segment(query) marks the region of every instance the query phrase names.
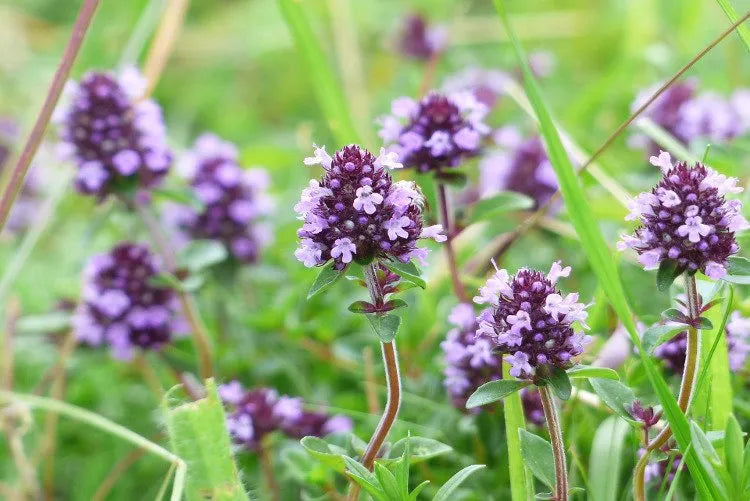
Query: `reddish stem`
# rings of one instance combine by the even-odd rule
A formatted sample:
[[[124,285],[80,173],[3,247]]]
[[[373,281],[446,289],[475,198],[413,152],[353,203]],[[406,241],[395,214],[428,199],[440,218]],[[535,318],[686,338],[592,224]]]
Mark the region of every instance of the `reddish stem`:
[[[0,197],[0,232],[5,226],[12,206],[20,191],[32,160],[40,144],[68,77],[81,45],[100,0],[84,0],[77,17],[70,37],[43,104],[42,108],[20,156]]]
[[[470,302],[461,282],[455,254],[453,244],[454,231],[448,205],[447,192],[445,184],[438,182],[437,185],[442,224],[447,238],[445,242],[445,247],[453,288],[456,295],[461,302]]]

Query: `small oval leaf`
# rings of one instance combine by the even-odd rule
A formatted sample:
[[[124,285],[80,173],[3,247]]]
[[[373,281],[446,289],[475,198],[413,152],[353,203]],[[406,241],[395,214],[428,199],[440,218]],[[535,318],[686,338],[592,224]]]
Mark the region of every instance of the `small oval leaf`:
[[[619,375],[615,370],[603,367],[594,367],[578,364],[566,371],[569,378],[594,378],[619,380]]]
[[[668,341],[681,332],[685,330],[685,325],[666,324],[664,325],[656,325],[649,328],[643,333],[642,341],[644,349],[650,354],[654,348]]]
[[[482,385],[471,395],[467,401],[466,408],[469,409],[489,404],[497,401],[531,384],[530,381],[508,379],[504,380],[491,381]]]
[[[424,290],[426,287],[426,282],[421,277],[421,272],[417,266],[411,261],[404,263],[397,260],[383,260],[382,263],[384,265],[394,273],[400,276],[403,280],[415,284]]]
[[[389,343],[394,339],[399,329],[401,320],[398,316],[390,314],[386,315],[366,314],[367,317],[372,327],[380,341],[384,343]]]
[[[554,489],[555,483],[555,471],[554,458],[551,444],[548,441],[521,428],[518,431],[521,444],[521,451],[524,462],[529,468],[535,476],[551,489]]]
[[[312,285],[308,293],[307,298],[308,300],[327,289],[334,283],[341,278],[343,272],[334,268],[335,263],[332,260],[322,267],[318,275]]]

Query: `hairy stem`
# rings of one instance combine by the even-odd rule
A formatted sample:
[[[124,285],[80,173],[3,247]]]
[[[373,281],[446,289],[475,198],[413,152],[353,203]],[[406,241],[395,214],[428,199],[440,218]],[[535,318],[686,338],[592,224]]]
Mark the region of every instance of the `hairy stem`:
[[[272,501],[279,501],[280,497],[279,493],[280,493],[278,484],[276,481],[272,461],[270,448],[268,443],[261,443],[259,454],[259,459],[261,463],[263,473],[266,485]]]
[[[213,376],[213,365],[212,352],[209,335],[194,298],[190,293],[184,291],[176,290],[183,314],[190,328],[198,357],[200,375],[204,380]],[[158,248],[170,272],[174,272],[177,265],[174,251],[165,236],[158,222],[152,215],[148,209],[137,202],[132,203],[125,201],[129,207],[134,208],[143,222],[154,243]]]
[[[20,191],[32,160],[40,144],[80,48],[95,11],[99,4],[99,0],[84,0],[79,11],[66,47],[32,131],[28,137],[21,154],[0,197],[0,232],[7,222],[11,208]]]
[[[445,242],[445,246],[448,263],[454,291],[458,299],[462,302],[470,302],[461,282],[453,245],[454,230],[448,204],[447,190],[445,184],[437,182],[438,195],[438,199],[440,207],[441,219],[447,238]]]
[[[401,401],[401,383],[398,362],[398,358],[395,341],[389,342],[381,342],[381,349],[385,370],[387,393],[387,400],[384,412],[373,435],[372,436],[362,457],[361,462],[368,470],[373,470],[374,462],[397,417]],[[373,303],[379,305],[383,303],[383,292],[377,277],[376,264],[369,264],[365,269],[365,278]],[[358,499],[360,488],[354,482],[347,498],[352,501]]]
[[[694,392],[697,372],[699,368],[701,337],[697,329],[689,326],[687,333],[686,359],[678,397],[678,406],[683,413],[687,413]],[[636,501],[645,501],[645,470],[650,452],[663,447],[672,436],[672,429],[668,425],[648,444],[644,454],[637,464],[634,479],[634,497]],[[684,275],[687,298],[688,314],[690,319],[698,318],[700,308],[695,276],[687,273]]]
[[[567,469],[564,445],[560,423],[556,408],[548,386],[540,386],[539,390],[541,397],[543,408],[549,431],[552,447],[554,459],[556,480],[555,491],[555,501],[567,501],[568,497],[568,492]]]

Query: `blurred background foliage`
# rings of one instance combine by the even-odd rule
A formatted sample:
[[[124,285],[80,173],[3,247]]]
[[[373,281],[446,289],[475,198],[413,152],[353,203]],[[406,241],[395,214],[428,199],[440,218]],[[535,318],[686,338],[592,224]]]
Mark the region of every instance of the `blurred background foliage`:
[[[313,172],[301,164],[314,142],[336,149],[308,78],[276,3],[271,0],[193,0],[177,44],[154,94],[164,109],[171,144],[179,153],[204,131],[211,131],[239,145],[243,165],[266,167],[277,206],[271,218],[274,239],[257,265],[244,267],[230,278],[216,274],[198,294],[199,305],[213,335],[220,380],[240,379],[247,386],[269,385],[285,393],[302,396],[311,406],[351,415],[361,438],[367,439],[379,416],[369,413],[365,391],[385,395],[376,340],[362,320],[345,310],[353,296],[364,297],[365,291],[345,281],[309,302],[304,298],[315,273],[293,259],[298,223],[291,208]],[[715,1],[661,2],[654,0],[542,0],[533,2],[511,2],[514,26],[529,50],[544,50],[554,55],[555,69],[541,84],[560,124],[586,151],[593,152],[628,115],[630,104],[639,90],[671,76],[729,24]],[[450,44],[437,66],[434,86],[439,87],[447,76],[473,64],[516,73],[514,57],[490,2],[437,0],[409,1],[316,0],[303,2],[332,65],[341,78],[358,129],[371,148],[379,148],[372,119],[388,111],[393,97],[418,94],[425,63],[404,59],[395,48],[397,32],[406,13],[419,12],[448,29]],[[448,329],[446,317],[455,303],[442,254],[435,249],[426,272],[429,288],[406,293],[409,306],[398,338],[405,388],[401,415],[391,440],[410,433],[434,438],[455,447],[455,454],[417,465],[414,476],[441,484],[459,468],[475,462],[489,465],[469,482],[461,495],[466,499],[509,499],[502,412],[469,417],[453,408],[442,386],[440,343]],[[99,205],[66,189],[45,231],[3,300],[3,316],[48,313],[61,298],[78,298],[81,271],[88,257],[124,239],[146,240],[136,221],[107,202]],[[17,121],[23,134],[30,129],[63,48],[80,1],[76,0],[0,0],[0,113]],[[78,347],[70,358],[64,400],[92,410],[157,441],[165,441],[157,403],[137,364],[114,361],[105,351]],[[90,499],[116,464],[131,457],[132,445],[62,418],[50,477],[55,499]],[[136,25],[153,0],[103,0],[73,71],[76,78],[89,69],[111,69],[123,62],[142,61],[149,40],[131,40]],[[579,291],[586,302],[595,299],[598,286],[565,220],[564,209],[555,215],[558,226],[530,231],[503,258],[502,266],[512,270],[522,266],[546,268],[559,258],[576,270],[564,287]],[[31,393],[58,359],[65,332],[52,335],[18,332],[14,338],[14,390]],[[725,94],[750,81],[750,64],[740,40],[732,35],[687,72],[700,79],[700,87]],[[563,407],[563,426],[570,445],[572,485],[583,485],[594,431],[607,413],[573,400]],[[275,464],[286,499],[298,499],[302,481],[325,488],[334,478],[304,455],[298,443],[277,439]],[[656,181],[642,151],[628,148],[624,134],[605,153],[599,162],[627,194],[637,193]],[[138,457],[121,476],[108,499],[153,498],[168,467],[159,459]],[[655,291],[653,277],[624,258],[621,271],[635,314],[644,319],[656,319],[669,300]],[[624,207],[595,181],[585,174],[586,194],[612,245],[623,226]],[[459,261],[466,264],[514,219],[482,225],[458,240]],[[724,173],[746,177],[750,145],[747,139],[711,150]],[[532,132],[533,122],[510,98],[505,97],[489,119],[493,126],[513,124]],[[594,305],[593,332],[598,338],[584,359],[589,361],[616,326],[604,302]],[[62,182],[73,166],[57,163],[51,155],[36,163],[46,186]],[[244,482],[252,494],[261,495],[259,469],[253,454],[238,454]],[[192,345],[183,339],[166,350],[166,357],[176,368],[193,369]],[[23,238],[5,234],[0,241],[0,272],[6,271]],[[161,358],[147,353],[146,361],[166,388],[176,383]],[[4,446],[0,446],[0,480],[12,479],[16,472]],[[38,414],[26,439],[31,450],[42,436],[43,414]],[[748,393],[740,390],[738,411],[744,420],[750,416]],[[644,383],[636,362],[627,367],[629,382]],[[638,444],[630,436],[625,465],[631,464]],[[472,290],[482,283],[481,275],[465,277]],[[373,386],[363,383],[370,361]],[[166,183],[177,186],[182,182],[173,175]],[[622,483],[628,485],[629,468],[624,468]],[[125,49],[144,46],[139,55]],[[466,170],[476,179],[473,163]]]

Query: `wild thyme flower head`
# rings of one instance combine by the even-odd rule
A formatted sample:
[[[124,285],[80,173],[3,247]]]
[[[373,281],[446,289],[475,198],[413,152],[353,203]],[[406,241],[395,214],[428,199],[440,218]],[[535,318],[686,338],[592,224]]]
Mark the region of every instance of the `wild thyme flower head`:
[[[639,261],[647,269],[657,269],[661,262],[668,259],[676,262],[678,268],[694,273],[699,270],[714,280],[726,275],[727,259],[740,250],[734,234],[749,227],[741,213],[742,203],[738,200],[727,200],[724,195],[743,191],[736,178],[728,178],[699,163],[691,167],[681,161],[673,166],[669,153],[661,152],[658,157],[651,157],[651,163],[661,167],[664,177],[651,191],[638,195],[629,205],[631,212],[626,220],[638,220],[641,224],[632,235],[623,235],[617,249],[633,248],[639,255]]]
[[[442,50],[446,44],[447,33],[443,27],[437,26],[428,26],[427,21],[420,15],[416,14],[412,14],[404,19],[399,41],[399,50],[405,56],[414,59],[418,59],[425,60],[429,59]]]
[[[108,344],[114,357],[122,359],[131,359],[134,348],[158,350],[178,334],[185,332],[184,320],[177,314],[178,300],[173,290],[153,285],[148,281],[160,271],[158,261],[146,246],[127,242],[116,245],[110,252],[93,256],[84,269],[82,297],[74,315],[74,329],[78,340],[93,346]]]
[[[380,118],[381,130],[378,134],[387,142],[392,143],[390,150],[396,152],[405,167],[414,167],[421,172],[434,171],[457,166],[466,158],[477,155],[480,149],[482,139],[490,130],[483,122],[488,108],[477,99],[472,92],[464,92],[448,95],[432,92],[417,102],[407,97],[400,97],[392,102],[392,114]]]
[[[334,259],[336,269],[341,270],[354,260],[366,261],[376,258],[393,258],[406,263],[412,258],[423,261],[427,253],[427,249],[416,247],[419,238],[433,238],[438,241],[446,240],[439,225],[423,228],[422,214],[424,199],[415,183],[408,181],[393,182],[388,170],[401,167],[394,152],[386,153],[382,148],[379,157],[356,145],[349,145],[336,152],[332,158],[323,148],[316,147],[314,156],[304,159],[307,165],[320,164],[326,171],[321,181],[311,180],[308,188],[304,189],[300,200],[294,207],[304,224],[298,232],[301,242],[294,255],[306,266],[313,267]]]
[[[531,378],[535,373],[537,366],[548,364],[566,369],[573,365],[572,358],[583,353],[584,347],[590,340],[590,336],[574,331],[573,324],[579,322],[584,326],[588,314],[585,310],[587,306],[579,302],[577,293],[562,294],[555,286],[559,278],[569,276],[571,268],[562,266],[556,261],[547,275],[532,269],[521,269],[512,277],[503,269],[498,269],[474,299],[476,303],[490,305],[478,317],[479,326],[478,334],[489,337],[497,343],[499,351],[508,355],[503,359],[511,365],[510,374],[518,378]]]
[[[205,134],[196,141],[192,150],[187,153],[180,163],[183,173],[189,180],[198,199],[204,206],[201,211],[183,206],[175,217],[180,228],[196,239],[211,239],[220,241],[225,245],[235,260],[241,263],[252,263],[256,261],[260,250],[269,240],[269,229],[258,219],[273,209],[273,203],[265,193],[269,183],[269,177],[265,170],[259,168],[244,170],[237,162],[237,151],[235,146],[211,134]]]
[[[446,366],[443,372],[444,376],[444,384],[455,407],[464,411],[469,396],[480,386],[489,381],[502,379],[502,363],[501,354],[494,352],[495,344],[491,339],[476,336],[478,325],[472,305],[463,303],[454,307],[447,320],[455,327],[447,335],[447,339],[440,344]],[[479,413],[479,408],[474,410]]]
[[[82,193],[104,198],[111,193],[134,188],[150,188],[159,183],[172,163],[172,155],[166,141],[166,135],[161,110],[152,99],[140,99],[145,88],[144,78],[133,68],[127,68],[117,76],[104,72],[91,72],[85,75],[79,83],[69,83],[65,92],[68,105],[61,106],[56,112],[56,119],[60,124],[61,152],[64,157],[72,159],[79,167],[74,186]]]
[[[262,440],[267,434],[280,431],[293,438],[301,438],[308,435],[323,436],[332,433],[344,433],[350,431],[352,427],[351,420],[344,416],[328,416],[322,413],[304,411],[302,399],[279,394],[274,389],[264,388],[246,390],[238,380],[219,386],[219,395],[229,410],[227,417],[227,428],[232,439],[235,443],[252,451],[259,450]]]
[[[536,201],[537,206],[544,204],[556,192],[558,185],[556,176],[548,157],[542,141],[539,136],[532,136],[528,138],[523,138],[517,128],[510,126],[496,130],[493,135],[496,143],[500,148],[485,156],[479,163],[482,196],[490,196],[502,191],[514,191],[527,195]]]

